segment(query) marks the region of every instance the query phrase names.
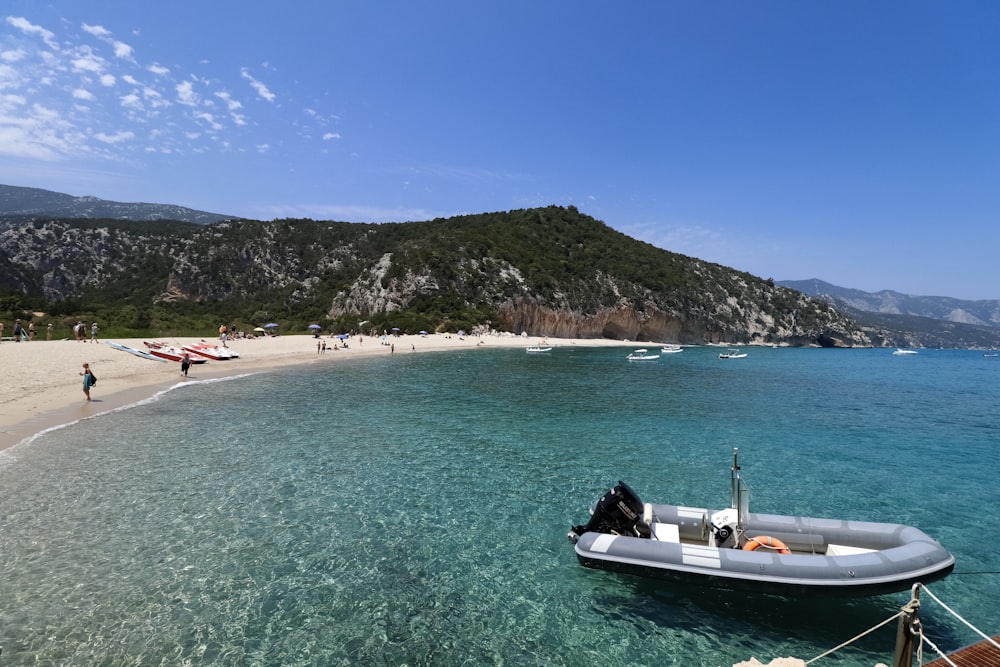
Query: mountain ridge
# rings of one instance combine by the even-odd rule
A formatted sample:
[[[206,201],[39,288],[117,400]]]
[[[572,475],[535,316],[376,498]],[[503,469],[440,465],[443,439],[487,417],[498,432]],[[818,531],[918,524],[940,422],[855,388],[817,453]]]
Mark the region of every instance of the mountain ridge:
[[[34,188],[0,185],[0,288],[57,301],[88,299],[128,301],[133,311],[143,309],[142,298],[157,303],[253,303],[258,295],[243,288],[255,286],[266,301],[282,290],[292,290],[283,299],[330,299],[322,309],[314,303],[312,316],[329,320],[356,314],[431,308],[426,304],[450,301],[453,311],[476,317],[503,319],[513,330],[693,342],[744,342],[831,345],[894,345],[994,347],[1000,344],[1000,302],[904,295],[890,290],[872,293],[836,286],[821,280],[771,281],[650,246],[615,231],[573,208],[554,207],[383,225],[304,220],[247,221],[172,205],[112,202]],[[831,305],[862,326],[863,331],[816,310],[777,289],[788,289]],[[584,246],[595,242],[620,254],[610,259]],[[142,288],[126,288],[129,273],[149,278]],[[466,236],[471,227],[496,237],[488,242]],[[341,292],[321,283],[335,275]],[[526,249],[518,233],[540,244]],[[486,301],[468,302],[475,289]],[[588,264],[566,268],[584,256]],[[345,265],[361,273],[342,275]],[[838,322],[826,331],[820,321]],[[133,248],[144,259],[129,258]],[[454,267],[441,267],[445,256]],[[432,326],[424,312],[422,326]],[[562,231],[542,230],[540,223]],[[278,253],[285,262],[268,259]]]
[[[900,345],[919,347],[956,347],[993,349],[1000,346],[1000,300],[964,300],[950,297],[910,295],[890,290],[871,292],[837,286],[819,279],[775,282],[780,285],[824,301],[851,317],[865,328],[877,330],[898,332],[896,337]]]
[[[45,306],[34,311],[102,310],[100,319],[159,330],[201,317],[257,325],[262,321],[286,322],[292,330],[317,321],[326,328],[351,330],[362,325],[410,330],[494,328],[503,331],[574,338],[607,338],[657,342],[854,346],[885,345],[878,332],[865,332],[827,304],[746,273],[664,250],[631,238],[572,208],[554,206],[406,223],[379,224],[305,220],[232,220],[205,225],[177,222],[154,224],[123,220],[37,219],[0,228],[0,288]]]
[[[860,311],[884,314],[923,317],[963,324],[986,326],[1000,326],[1000,300],[964,300],[952,297],[911,295],[889,290],[870,292],[838,286],[816,278],[804,280],[790,280],[774,281],[779,285],[793,289],[815,298],[822,298],[849,306]]]
[[[0,184],[0,218],[10,219],[43,217],[98,219],[123,219],[143,221],[173,220],[198,224],[208,224],[234,218],[235,216],[206,212],[172,204],[132,203],[105,200],[92,196],[75,196],[43,189]]]

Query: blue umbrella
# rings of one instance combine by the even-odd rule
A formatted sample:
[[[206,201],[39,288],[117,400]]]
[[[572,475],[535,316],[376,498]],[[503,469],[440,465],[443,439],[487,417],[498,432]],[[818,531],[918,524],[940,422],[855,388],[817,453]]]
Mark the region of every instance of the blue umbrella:
[[[307,327],[310,329],[321,329],[322,327],[320,325],[316,324],[312,324]]]
[[[276,323],[269,323],[264,325],[266,329],[267,328],[270,328],[280,326]]]

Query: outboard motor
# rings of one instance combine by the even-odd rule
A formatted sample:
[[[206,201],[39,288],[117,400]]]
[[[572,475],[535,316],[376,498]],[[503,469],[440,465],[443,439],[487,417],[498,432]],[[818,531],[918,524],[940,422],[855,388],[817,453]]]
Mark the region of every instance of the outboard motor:
[[[643,504],[637,494],[623,481],[619,481],[618,485],[605,494],[595,504],[588,524],[573,527],[569,536],[572,541],[587,532],[645,537],[650,537],[650,529],[642,522]]]

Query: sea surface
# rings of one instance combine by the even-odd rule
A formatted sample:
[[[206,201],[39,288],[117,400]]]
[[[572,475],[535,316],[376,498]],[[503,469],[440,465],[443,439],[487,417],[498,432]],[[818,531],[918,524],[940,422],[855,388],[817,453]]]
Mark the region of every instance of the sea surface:
[[[226,381],[189,382],[145,403],[52,431],[0,454],[0,667],[27,665],[725,665],[755,657],[765,662],[784,655],[809,660],[896,614],[909,593],[853,600],[797,600],[672,585],[580,567],[565,535],[572,524],[585,522],[589,505],[618,480],[626,481],[647,501],[715,508],[728,506],[732,450],[738,447],[753,511],[912,524],[934,536],[957,557],[956,573],[928,589],[981,630],[1000,633],[1000,360],[978,352],[925,350],[905,358],[887,350],[749,349],[745,360],[719,360],[718,349],[694,348],[650,362],[627,362],[624,349],[563,347],[546,354],[490,349],[338,360]],[[895,622],[813,665],[866,666],[891,661]],[[979,638],[926,597],[920,613],[926,634],[951,651]]]

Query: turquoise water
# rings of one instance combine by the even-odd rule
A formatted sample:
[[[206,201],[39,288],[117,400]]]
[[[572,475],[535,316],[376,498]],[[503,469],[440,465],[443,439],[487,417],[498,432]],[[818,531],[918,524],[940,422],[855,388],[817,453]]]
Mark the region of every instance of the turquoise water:
[[[897,612],[909,594],[845,601],[803,601],[674,587],[580,567],[565,534],[571,524],[584,522],[589,504],[621,478],[646,500],[716,508],[728,504],[732,447],[738,447],[754,511],[917,524],[957,557],[956,573],[930,589],[984,631],[1000,632],[998,531],[1000,446],[1000,360],[965,351],[922,351],[914,357],[895,357],[887,350],[750,349],[748,359],[719,361],[716,350],[692,349],[651,362],[628,363],[623,349],[560,348],[544,356],[504,350],[392,355],[179,387],[158,400],[59,429],[0,455],[0,665],[727,665],[751,658],[814,657]],[[891,658],[895,624],[815,665],[868,666]],[[928,635],[950,650],[977,639],[928,600],[921,613]]]

